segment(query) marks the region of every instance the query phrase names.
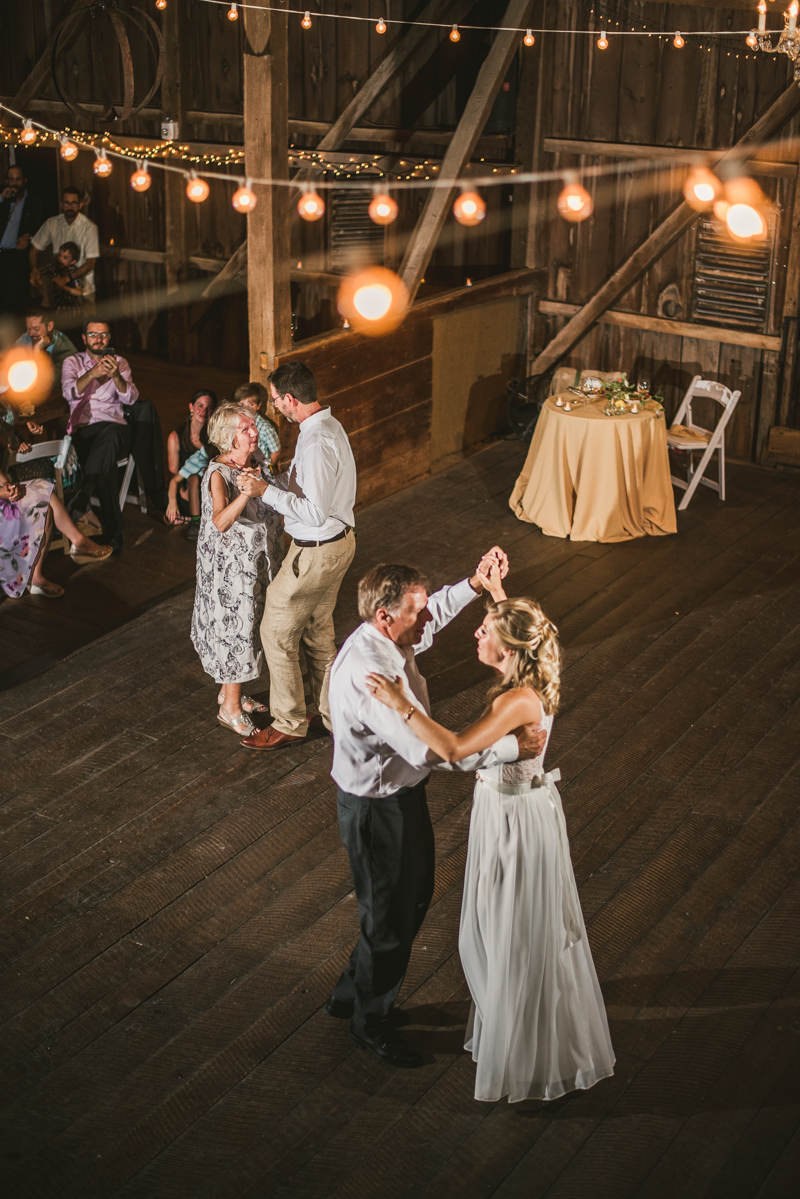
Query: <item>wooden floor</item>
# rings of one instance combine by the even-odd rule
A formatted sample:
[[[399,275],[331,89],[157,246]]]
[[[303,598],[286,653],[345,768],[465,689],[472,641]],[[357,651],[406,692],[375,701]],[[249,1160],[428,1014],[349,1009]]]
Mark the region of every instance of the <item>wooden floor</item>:
[[[341,637],[355,625],[354,580],[369,564],[389,558],[420,563],[438,583],[462,577],[495,540],[511,555],[510,591],[538,596],[561,629],[568,669],[548,763],[559,766],[575,869],[618,1057],[614,1079],[552,1104],[486,1105],[472,1100],[473,1065],[460,1050],[468,1001],[455,947],[472,780],[441,775],[429,787],[438,859],[436,897],[416,945],[401,1001],[413,1016],[409,1038],[428,1058],[420,1071],[394,1071],[350,1045],[347,1026],[321,1011],[356,934],[356,907],[337,830],[328,738],[267,755],[248,754],[214,719],[214,693],[187,640],[191,595],[175,596],[42,674],[0,695],[0,744],[3,756],[0,1047],[3,1089],[2,1194],[40,1198],[407,1197],[784,1199],[795,1194],[800,1160],[800,881],[796,872],[800,842],[800,477],[732,468],[728,503],[702,491],[679,519],[678,536],[611,546],[556,541],[513,519],[506,502],[523,453],[516,443],[500,444],[360,514],[357,558],[342,591],[336,624]],[[471,640],[481,612],[476,603],[443,632],[422,663],[440,719],[457,726],[478,713],[486,683]]]

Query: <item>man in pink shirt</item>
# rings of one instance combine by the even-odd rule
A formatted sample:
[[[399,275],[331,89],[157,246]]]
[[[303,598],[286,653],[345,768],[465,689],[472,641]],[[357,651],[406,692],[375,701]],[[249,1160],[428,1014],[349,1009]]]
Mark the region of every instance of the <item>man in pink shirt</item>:
[[[123,520],[119,505],[117,461],[129,453],[131,441],[130,432],[123,410],[137,401],[139,393],[132,381],[129,362],[110,351],[110,332],[107,322],[89,319],[84,327],[83,340],[87,350],[65,359],[62,370],[62,392],[70,407],[68,430],[71,434],[82,469],[84,481],[81,491],[70,505],[71,511],[85,510],[93,493],[97,492],[106,539],[116,555],[121,552]]]

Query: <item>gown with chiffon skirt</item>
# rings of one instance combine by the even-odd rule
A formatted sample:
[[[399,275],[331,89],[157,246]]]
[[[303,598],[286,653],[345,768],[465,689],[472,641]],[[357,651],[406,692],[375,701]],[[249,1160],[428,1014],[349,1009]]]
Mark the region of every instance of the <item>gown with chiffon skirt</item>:
[[[475,1099],[489,1101],[553,1100],[574,1089],[586,1089],[612,1074],[615,1060],[603,1001],[588,942],[572,867],[562,805],[555,783],[560,773],[543,774],[544,751],[538,758],[480,770],[477,777],[470,826],[458,949],[472,1001],[465,1048],[477,1064]],[[553,717],[543,715],[542,722],[549,738]]]

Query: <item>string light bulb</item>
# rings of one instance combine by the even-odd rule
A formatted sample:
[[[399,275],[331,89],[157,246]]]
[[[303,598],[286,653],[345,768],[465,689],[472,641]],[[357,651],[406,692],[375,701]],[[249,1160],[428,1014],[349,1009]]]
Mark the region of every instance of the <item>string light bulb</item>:
[[[69,140],[66,136],[62,135],[60,139],[60,148],[59,152],[62,159],[66,161],[72,161],[78,156],[79,150],[78,146],[73,142]]]
[[[93,167],[94,174],[102,178],[108,177],[111,173],[113,168],[113,164],[108,158],[104,149],[96,151],[96,158]]]
[[[325,203],[321,196],[315,192],[304,189],[298,202],[297,207],[297,211],[302,218],[308,221],[315,221],[321,218],[325,211]]]
[[[257,197],[252,188],[252,181],[248,178],[244,182],[236,191],[232,197],[232,204],[235,210],[240,213],[245,215],[253,211],[257,203]]]
[[[29,346],[14,346],[5,353],[0,361],[0,384],[4,385],[3,399],[9,408],[14,409],[19,416],[32,415],[32,401],[44,400],[50,393],[53,380],[53,369],[51,357],[46,353],[36,352]]]
[[[230,7],[227,14],[228,21],[238,21],[238,10],[237,3],[231,3]]]
[[[152,179],[148,167],[144,162],[138,161],[136,170],[131,176],[130,181],[130,185],[133,190],[140,193],[147,191],[151,187]]]
[[[678,30],[673,40],[673,45],[677,48],[684,48],[685,42],[681,34]]]
[[[386,23],[383,18],[380,18],[377,23],[375,29],[378,34],[384,34],[387,28]]]
[[[722,217],[726,225],[729,235],[737,242],[750,242],[766,239],[768,227],[764,211],[767,202],[758,184],[749,176],[741,175],[730,179],[725,183],[722,202],[714,207],[715,214],[719,216],[717,209],[724,210]]]
[[[19,137],[20,142],[26,145],[32,145],[37,139],[37,133],[32,124],[31,119],[26,119],[20,132]]]
[[[569,222],[576,223],[583,221],[593,214],[593,201],[591,195],[581,184],[576,174],[571,172],[564,175],[565,185],[558,197],[557,206],[560,215]]]
[[[603,28],[601,31],[600,37],[597,42],[597,47],[602,50],[607,49],[609,44],[606,32]]]
[[[358,332],[367,336],[378,337],[391,332],[399,326],[406,314],[409,304],[409,295],[407,287],[395,273],[384,267],[372,266],[350,276],[343,281],[337,295],[337,307],[344,320],[346,327],[350,326]]]
[[[167,6],[167,0],[155,0],[155,4],[156,8],[160,10],[164,10]]]
[[[758,44],[756,31],[752,29],[746,39],[746,44],[752,49],[756,49]]]
[[[306,10],[303,17],[301,21],[301,27],[306,30],[310,29],[312,24],[310,12],[309,10]]]
[[[470,227],[477,225],[484,219],[486,211],[486,204],[480,195],[474,191],[464,190],[455,201],[453,208],[454,215],[460,224]]]
[[[188,176],[186,188],[186,194],[188,199],[196,203],[200,203],[206,200],[209,194],[210,190],[208,183],[197,175],[193,170]]]
[[[396,202],[391,196],[377,190],[368,208],[368,213],[373,222],[380,225],[387,225],[393,222],[398,214],[398,206]]]
[[[529,47],[534,45],[535,39],[531,29],[528,28],[525,35],[523,39],[524,44]]]
[[[696,166],[689,172],[683,187],[684,198],[691,207],[699,211],[706,209],[718,199],[721,193],[722,189],[719,179],[708,168],[701,166]]]
[[[459,41],[461,37],[457,24],[453,22],[449,37],[451,41],[455,43]]]

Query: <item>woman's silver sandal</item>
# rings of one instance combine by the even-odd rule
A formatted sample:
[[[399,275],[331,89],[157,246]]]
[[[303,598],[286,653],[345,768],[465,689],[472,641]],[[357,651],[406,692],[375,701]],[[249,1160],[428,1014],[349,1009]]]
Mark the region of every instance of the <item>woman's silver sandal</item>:
[[[255,727],[247,714],[244,712],[237,716],[232,716],[226,712],[224,708],[220,706],[217,717],[218,720],[222,725],[231,729],[239,736],[248,736],[256,731]]]
[[[243,711],[249,714],[254,712],[265,713],[269,711],[268,706],[246,695],[242,695],[240,700]],[[224,702],[224,698],[218,694],[218,705],[222,706]]]

